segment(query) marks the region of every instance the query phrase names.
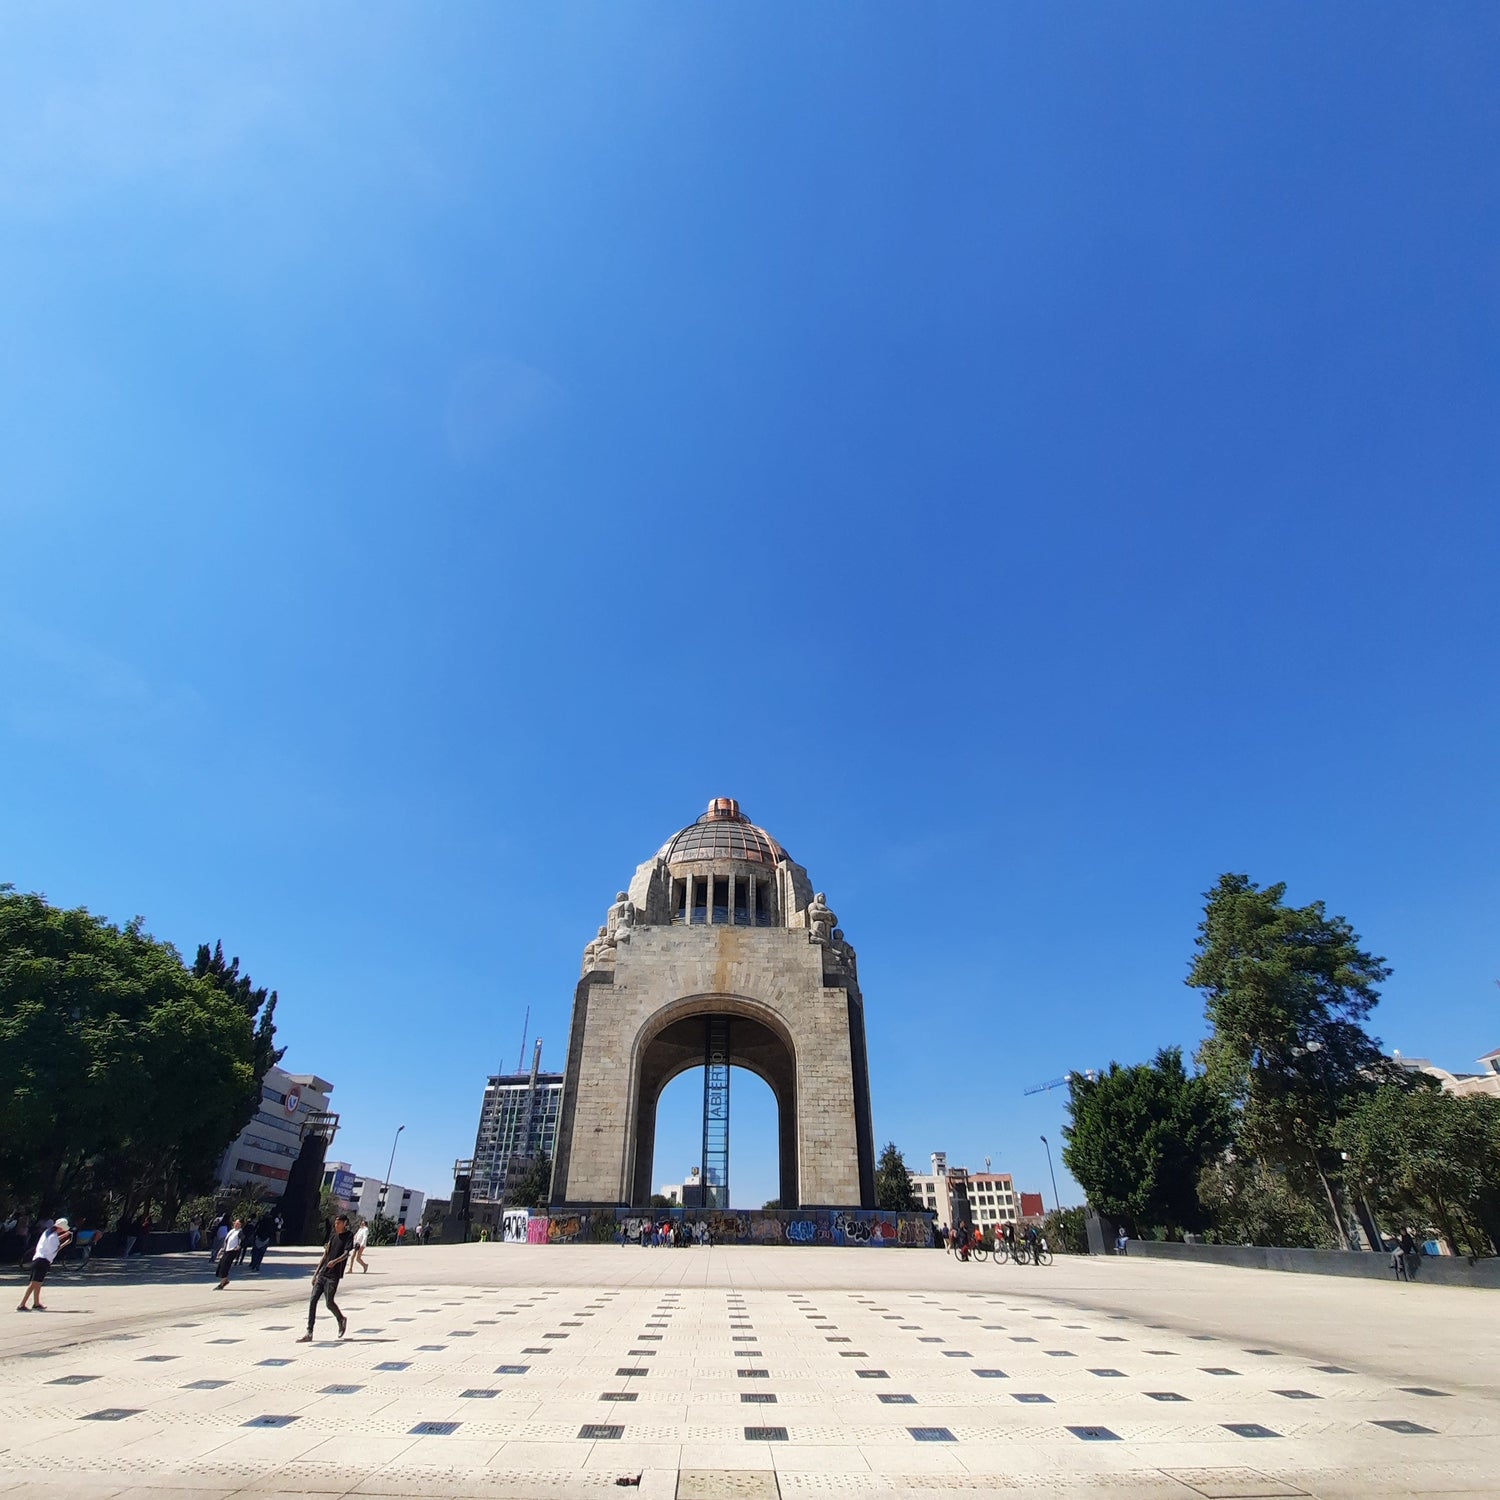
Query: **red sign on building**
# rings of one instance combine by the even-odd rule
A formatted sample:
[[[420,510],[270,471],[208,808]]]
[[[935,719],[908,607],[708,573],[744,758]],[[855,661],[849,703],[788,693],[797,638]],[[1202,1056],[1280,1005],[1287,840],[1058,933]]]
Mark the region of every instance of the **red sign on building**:
[[[1019,1196],[1020,1202],[1020,1214],[1022,1218],[1042,1217],[1044,1213],[1043,1201],[1041,1193],[1030,1193],[1022,1191]]]

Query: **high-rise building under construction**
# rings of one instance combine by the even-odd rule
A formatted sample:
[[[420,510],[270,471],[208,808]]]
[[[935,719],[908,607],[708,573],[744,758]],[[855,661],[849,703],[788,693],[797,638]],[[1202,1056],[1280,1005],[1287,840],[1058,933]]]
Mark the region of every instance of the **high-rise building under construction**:
[[[563,1074],[541,1072],[542,1040],[536,1040],[530,1071],[490,1076],[486,1083],[472,1161],[455,1165],[456,1180],[467,1166],[469,1215],[472,1226],[496,1225],[502,1206],[514,1206],[514,1189],[530,1167],[540,1159],[551,1159],[554,1152],[563,1086]]]

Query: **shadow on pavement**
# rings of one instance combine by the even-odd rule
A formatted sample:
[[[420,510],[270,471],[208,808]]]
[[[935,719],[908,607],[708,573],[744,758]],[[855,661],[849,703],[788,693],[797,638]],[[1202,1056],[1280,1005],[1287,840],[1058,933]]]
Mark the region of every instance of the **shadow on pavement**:
[[[94,1256],[84,1267],[71,1260],[55,1265],[47,1280],[46,1286],[96,1283],[112,1286],[187,1285],[216,1282],[216,1262],[203,1253],[178,1253],[126,1259]],[[259,1272],[251,1271],[248,1260],[232,1271],[231,1286],[238,1282],[281,1282],[307,1279],[319,1252],[316,1246],[268,1251]],[[18,1266],[10,1267],[10,1279],[17,1284],[25,1284],[28,1274]]]

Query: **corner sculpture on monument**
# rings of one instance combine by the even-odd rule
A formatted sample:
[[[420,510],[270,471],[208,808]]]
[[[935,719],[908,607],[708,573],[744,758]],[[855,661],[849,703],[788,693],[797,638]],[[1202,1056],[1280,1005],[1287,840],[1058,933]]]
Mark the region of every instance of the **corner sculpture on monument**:
[[[618,894],[596,936],[586,945],[573,1008],[551,1196],[553,1208],[645,1207],[650,1200],[657,1104],[666,1085],[687,1068],[705,1067],[704,1207],[728,1206],[729,1067],[747,1068],[769,1084],[778,1106],[781,1208],[874,1208],[874,1155],[862,995],[858,987],[855,955],[822,892],[814,893],[806,872],[730,798],[715,798],[706,812],[637,868],[628,890]]]

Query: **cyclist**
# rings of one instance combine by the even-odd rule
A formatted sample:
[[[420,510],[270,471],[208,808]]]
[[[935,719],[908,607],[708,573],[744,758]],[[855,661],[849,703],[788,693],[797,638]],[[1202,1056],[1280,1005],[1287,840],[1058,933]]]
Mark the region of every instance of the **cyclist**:
[[[1039,1244],[1039,1235],[1035,1225],[1028,1225],[1025,1231],[1023,1255],[1029,1255],[1033,1264],[1040,1265]]]

